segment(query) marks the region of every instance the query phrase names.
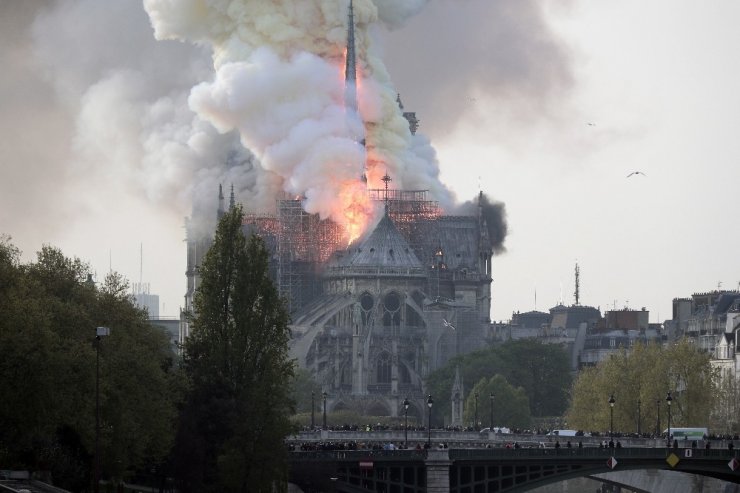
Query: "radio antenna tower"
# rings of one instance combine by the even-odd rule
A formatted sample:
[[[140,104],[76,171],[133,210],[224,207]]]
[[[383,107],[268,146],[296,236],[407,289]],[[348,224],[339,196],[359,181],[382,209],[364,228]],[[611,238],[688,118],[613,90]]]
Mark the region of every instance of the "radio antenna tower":
[[[575,305],[578,306],[580,301],[580,271],[578,263],[576,261],[575,268],[575,290],[574,294],[575,300]]]

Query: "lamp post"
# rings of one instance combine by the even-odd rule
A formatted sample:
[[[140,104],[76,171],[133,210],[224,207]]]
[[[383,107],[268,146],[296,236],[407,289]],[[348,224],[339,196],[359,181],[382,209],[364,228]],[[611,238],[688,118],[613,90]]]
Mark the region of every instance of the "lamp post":
[[[407,433],[408,427],[407,422],[408,414],[408,410],[410,403],[407,397],[403,400],[404,412],[405,421],[404,428],[404,448],[408,448],[408,440]]]
[[[431,416],[432,412],[433,400],[431,395],[428,395],[427,403],[428,409],[428,439],[427,443],[428,447],[431,447]]]
[[[477,432],[478,430],[478,403],[479,393],[475,391],[474,395],[475,399],[474,414],[474,428]]]
[[[658,439],[659,438],[661,433],[660,428],[661,428],[660,423],[660,403],[661,403],[660,399],[657,399],[656,402],[657,415],[656,422],[656,430],[655,435]]]
[[[637,430],[638,438],[641,434],[641,401],[638,397],[637,406]]]
[[[315,427],[315,393],[312,389],[311,394],[311,430],[313,431]]]
[[[490,431],[493,431],[494,427],[493,420],[493,410],[494,400],[495,396],[493,392],[491,392],[489,398],[490,396]]]
[[[668,408],[668,440],[670,446],[671,438],[671,406],[673,398],[672,398],[670,390],[667,394],[666,400]]]
[[[100,377],[100,373],[99,369],[100,363],[99,358],[101,339],[102,337],[110,335],[110,329],[107,327],[96,327],[95,348],[96,346],[96,400],[95,423],[95,460],[94,483],[94,492],[99,493],[100,471],[100,393],[99,389]]]
[[[327,426],[326,405],[327,394],[326,392],[322,392],[323,402],[323,429],[326,430]]]
[[[608,402],[610,407],[610,439],[613,443],[613,412],[615,401],[613,394],[611,394]]]

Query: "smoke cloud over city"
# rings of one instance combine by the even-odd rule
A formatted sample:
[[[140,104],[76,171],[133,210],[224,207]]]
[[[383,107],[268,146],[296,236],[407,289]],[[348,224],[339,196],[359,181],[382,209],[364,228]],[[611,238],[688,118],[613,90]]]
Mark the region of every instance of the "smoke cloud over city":
[[[273,213],[277,196],[305,196],[305,209],[339,221],[347,220],[342,211],[356,195],[364,162],[367,166],[368,186],[380,189],[386,171],[397,188],[425,189],[448,213],[455,208],[456,196],[441,179],[437,155],[424,130],[437,128],[455,114],[443,99],[421,100],[412,94],[428,94],[433,99],[456,85],[442,69],[433,78],[414,72],[417,61],[430,54],[420,47],[402,74],[410,96],[425,107],[406,107],[420,115],[422,130],[413,136],[396,103],[398,89],[384,63],[390,51],[383,40],[407,31],[409,23],[436,4],[425,0],[354,0],[359,115],[343,107],[344,62],[349,0],[274,1],[246,0],[239,2],[188,0],[178,2],[114,0],[41,0],[34,2],[3,2],[0,6],[0,63],[7,70],[0,84],[3,94],[0,128],[6,143],[0,149],[4,177],[0,182],[0,224],[29,253],[48,242],[117,270],[138,272],[138,258],[122,266],[122,253],[106,243],[92,254],[79,246],[89,227],[122,248],[137,251],[143,236],[172,236],[183,239],[183,217],[194,217],[195,234],[206,233],[213,227],[218,184],[234,188],[235,197],[253,213]],[[501,204],[497,231],[503,245],[505,218]],[[412,47],[414,33],[401,43]],[[131,217],[151,219],[130,225]]]
[[[349,0],[303,2],[246,0],[241,2],[181,2],[176,4],[160,0],[146,0],[144,4],[159,39],[178,39],[210,46],[213,52],[215,76],[193,88],[189,100],[191,109],[222,132],[238,131],[244,146],[254,152],[265,170],[278,176],[283,190],[292,196],[305,197],[304,206],[308,212],[331,218],[341,225],[352,224],[358,207],[371,214],[360,178],[367,166],[368,186],[378,188],[385,173],[391,173],[398,187],[429,189],[433,197],[448,209],[454,202],[453,194],[439,180],[439,168],[427,140],[413,137],[396,101],[397,94],[375,46],[371,30],[384,22],[397,26],[423,5],[418,2],[374,3],[370,0],[357,0],[354,4],[355,44],[357,56],[359,113],[345,103],[344,64],[347,44]]]

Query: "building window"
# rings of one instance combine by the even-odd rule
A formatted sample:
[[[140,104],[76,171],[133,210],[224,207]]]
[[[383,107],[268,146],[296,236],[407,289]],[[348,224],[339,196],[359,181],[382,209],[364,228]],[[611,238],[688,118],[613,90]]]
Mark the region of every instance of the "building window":
[[[400,324],[400,318],[401,298],[396,292],[389,292],[383,299],[383,306],[384,310],[383,315],[383,325],[387,327],[393,326],[398,327]]]
[[[376,383],[391,383],[391,366],[390,355],[386,352],[379,355],[376,365]]]

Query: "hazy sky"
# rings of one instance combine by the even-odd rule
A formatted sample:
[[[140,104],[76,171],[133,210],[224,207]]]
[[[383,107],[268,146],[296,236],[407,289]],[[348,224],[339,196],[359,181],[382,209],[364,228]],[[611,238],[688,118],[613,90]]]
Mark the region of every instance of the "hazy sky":
[[[733,0],[698,2],[685,0],[623,1],[437,0],[408,0],[408,13],[422,7],[419,13],[393,32],[376,31],[386,49],[384,58],[393,86],[401,94],[406,110],[415,111],[438,156],[441,180],[463,201],[474,197],[480,188],[507,206],[509,231],[505,252],[494,258],[493,319],[508,319],[513,311],[534,309],[546,310],[560,301],[573,302],[575,262],[581,266],[581,303],[602,307],[647,307],[654,321],[670,318],[671,298],[718,288],[736,289],[740,280],[740,230],[732,219],[739,210],[737,188],[740,181],[740,57],[739,4]],[[184,217],[190,215],[194,194],[201,207],[215,206],[217,184],[225,175],[243,173],[244,166],[224,169],[218,161],[249,162],[248,153],[233,152],[237,139],[233,134],[220,135],[187,106],[192,86],[214,78],[209,49],[183,42],[155,40],[148,16],[138,1],[122,0],[2,0],[0,10],[0,233],[9,234],[28,260],[46,243],[92,263],[100,279],[110,267],[137,283],[141,277],[162,300],[161,314],[176,316],[185,291]],[[253,190],[268,190],[269,177],[257,177]],[[637,169],[645,174],[626,178]]]

